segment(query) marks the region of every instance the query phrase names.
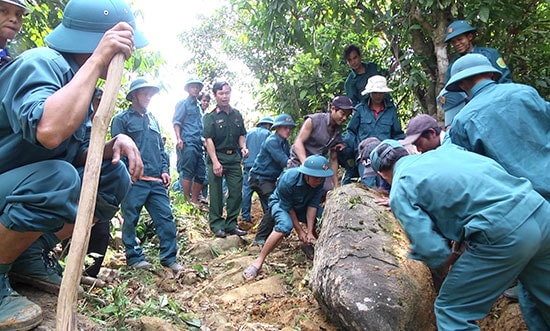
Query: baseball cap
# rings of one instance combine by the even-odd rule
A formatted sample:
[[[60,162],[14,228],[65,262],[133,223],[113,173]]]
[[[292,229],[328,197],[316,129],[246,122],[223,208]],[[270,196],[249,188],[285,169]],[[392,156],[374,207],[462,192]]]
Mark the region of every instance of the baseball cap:
[[[438,126],[437,121],[432,117],[426,114],[419,114],[412,118],[407,125],[406,138],[401,141],[402,145],[413,144],[421,136],[423,132],[431,128],[437,128]]]
[[[352,110],[355,108],[352,103],[351,99],[345,96],[338,96],[333,99],[331,103],[335,108],[345,110]]]

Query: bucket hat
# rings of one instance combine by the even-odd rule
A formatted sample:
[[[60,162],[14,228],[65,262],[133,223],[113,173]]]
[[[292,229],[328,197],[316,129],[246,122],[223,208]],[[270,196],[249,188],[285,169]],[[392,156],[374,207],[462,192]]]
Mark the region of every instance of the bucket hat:
[[[142,88],[152,88],[156,90],[156,94],[157,93],[161,90],[160,89],[157,85],[153,83],[149,83],[146,78],[140,77],[131,82],[130,89],[127,94],[126,96],[126,100],[131,101],[131,93],[135,91]]]
[[[390,139],[386,139],[381,142],[370,154],[371,165],[374,171],[380,171],[381,165],[383,160],[390,151],[400,148],[404,148],[402,144],[395,140]]]
[[[451,125],[452,121],[459,111],[464,107],[466,103],[468,98],[466,92],[450,92],[445,89],[442,89],[437,98],[437,102],[439,103],[443,110],[445,114],[445,126]]]
[[[334,174],[330,166],[328,160],[324,157],[320,155],[312,155],[307,157],[303,165],[297,168],[301,173],[309,176],[323,178],[330,177]]]
[[[446,90],[452,92],[462,92],[463,90],[458,86],[458,82],[466,78],[483,73],[496,73],[500,78],[501,74],[500,71],[492,66],[488,58],[481,54],[469,53],[456,60],[451,69],[451,77],[445,87]]]
[[[280,126],[286,126],[295,127],[295,123],[290,115],[286,114],[281,114],[276,117],[273,123],[273,125],[271,129],[274,129]]]
[[[374,92],[378,92],[383,93],[392,92],[393,90],[388,87],[387,86],[387,82],[386,78],[380,75],[374,75],[368,79],[367,83],[364,90],[360,93],[363,95]]]
[[[476,31],[476,28],[470,25],[467,21],[463,20],[458,20],[453,22],[448,26],[446,30],[446,34],[445,43],[449,43],[451,39],[461,34],[472,31]]]
[[[201,91],[204,86],[203,82],[199,79],[194,77],[190,77],[192,78],[188,78],[184,86],[184,90],[187,91],[189,86],[189,85],[194,84],[199,84],[200,86]]]
[[[0,2],[2,2],[14,5],[23,9],[24,9],[24,13],[26,14],[30,13],[30,9],[27,7],[26,3],[22,0],[0,0]]]
[[[266,124],[273,125],[274,122],[272,117],[267,116],[262,118],[257,122],[256,127],[258,127],[263,124]]]
[[[124,21],[131,25],[134,30],[134,44],[136,48],[141,48],[147,45],[147,41],[141,31],[136,29],[135,20],[134,16],[128,4],[122,0],[70,0],[67,4],[65,8],[62,21],[45,39],[47,46],[51,48],[62,52],[90,54],[94,51],[106,31],[110,29],[118,23]]]

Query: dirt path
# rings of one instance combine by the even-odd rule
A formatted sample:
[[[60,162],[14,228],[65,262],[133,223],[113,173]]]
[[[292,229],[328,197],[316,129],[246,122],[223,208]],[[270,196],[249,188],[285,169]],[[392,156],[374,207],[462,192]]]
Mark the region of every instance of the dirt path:
[[[91,289],[86,286],[86,293],[79,303],[79,325],[81,330],[290,330],[318,330],[337,331],[336,327],[328,321],[320,309],[309,288],[309,271],[312,267],[312,261],[307,259],[298,246],[299,242],[295,235],[288,238],[268,257],[267,262],[256,280],[248,282],[243,279],[242,270],[252,262],[259,252],[260,247],[251,244],[255,228],[250,229],[250,234],[243,239],[233,236],[223,239],[214,239],[208,231],[204,215],[195,211],[193,216],[179,220],[182,237],[180,247],[186,247],[179,255],[179,260],[185,265],[185,271],[176,275],[162,268],[156,258],[154,271],[130,270],[125,266],[124,255],[120,249],[114,249],[106,258],[108,267],[119,271],[119,276],[103,289]],[[501,298],[487,318],[481,322],[482,330],[527,330],[521,318],[518,305]],[[44,322],[35,330],[54,330],[57,297],[28,287],[17,286],[16,290],[40,305],[44,312]],[[154,247],[158,244],[154,242],[143,245],[150,261],[157,252]],[[259,220],[262,212],[256,202],[253,208],[253,220]]]

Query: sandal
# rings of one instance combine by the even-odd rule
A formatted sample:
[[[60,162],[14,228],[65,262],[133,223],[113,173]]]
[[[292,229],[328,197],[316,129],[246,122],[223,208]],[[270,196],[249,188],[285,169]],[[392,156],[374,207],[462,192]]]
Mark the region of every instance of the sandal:
[[[244,279],[247,280],[252,280],[256,278],[260,270],[253,265],[251,265],[245,269],[242,274]]]

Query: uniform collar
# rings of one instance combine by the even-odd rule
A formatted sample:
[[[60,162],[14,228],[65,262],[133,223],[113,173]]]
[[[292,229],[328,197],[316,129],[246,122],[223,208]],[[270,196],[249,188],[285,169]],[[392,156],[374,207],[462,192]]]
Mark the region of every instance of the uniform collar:
[[[490,79],[486,79],[478,83],[474,86],[472,88],[470,92],[471,98],[472,99],[477,95],[487,86],[496,84],[496,82]]]

